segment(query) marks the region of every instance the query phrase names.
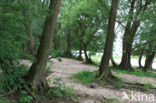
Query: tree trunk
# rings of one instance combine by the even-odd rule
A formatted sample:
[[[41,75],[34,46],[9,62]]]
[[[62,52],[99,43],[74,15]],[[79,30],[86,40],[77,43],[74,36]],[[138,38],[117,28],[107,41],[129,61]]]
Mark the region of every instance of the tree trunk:
[[[145,65],[143,69],[144,73],[145,71],[146,73],[147,69],[152,68],[153,61],[155,56],[155,52],[152,52],[152,54],[149,54],[146,56]]]
[[[50,0],[49,13],[44,24],[43,33],[42,31],[42,36],[39,47],[37,53],[36,60],[35,60],[30,68],[26,77],[26,82],[28,86],[32,87],[31,89],[35,90],[37,92],[42,92],[46,89],[44,88],[48,88],[48,84],[46,80],[46,78],[45,71],[47,62],[51,47],[53,36],[55,29],[55,28],[57,17],[58,14],[61,1],[62,0]]]
[[[79,53],[78,60],[82,60],[82,46],[80,46]]]
[[[71,39],[70,32],[67,36],[67,43],[66,56],[71,56],[72,55],[71,52]]]
[[[111,61],[112,65],[114,68],[118,68],[118,66],[115,62],[113,58],[114,57],[111,57]]]
[[[144,51],[145,50],[142,50],[139,57],[138,63],[140,68],[144,68],[143,67],[141,63]]]
[[[27,49],[29,54],[34,55],[35,55],[35,51],[34,42],[34,38],[32,34],[32,24],[30,18],[30,11],[26,10],[25,11],[24,9],[23,14],[25,18],[25,24],[26,34],[27,34],[29,41],[28,39],[28,44]],[[28,2],[26,1],[28,0],[23,0],[24,3]]]
[[[136,20],[138,19],[132,17],[132,16],[134,13],[134,9],[136,0],[132,0],[131,3],[131,7],[129,13],[130,17],[128,18],[130,19],[127,23],[125,30],[123,41],[123,50],[121,64],[120,62],[119,68],[123,70],[133,71],[133,69],[131,65],[131,58],[132,46],[134,39],[136,33],[138,28],[140,25],[140,20]],[[141,12],[143,10],[145,11],[150,1],[146,0],[145,5],[141,6],[143,5],[140,6],[136,12],[137,17]],[[134,22],[133,20],[134,18]]]
[[[109,17],[108,30],[106,40],[104,51],[102,59],[100,64],[99,71],[99,75],[100,79],[101,77],[107,80],[112,79],[113,76],[109,68],[109,62],[111,58],[112,53],[113,43],[115,35],[114,31],[116,18],[117,10],[117,8],[118,0],[112,0],[111,9]]]
[[[84,45],[84,52],[86,60],[86,63],[91,64],[93,63],[91,59],[91,58],[88,57],[87,51],[87,47],[88,46]]]

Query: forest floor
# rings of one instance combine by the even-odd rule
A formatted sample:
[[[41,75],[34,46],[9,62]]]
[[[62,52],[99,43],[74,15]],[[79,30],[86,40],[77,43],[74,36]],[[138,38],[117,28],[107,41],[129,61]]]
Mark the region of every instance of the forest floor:
[[[74,89],[77,93],[81,95],[81,99],[80,97],[78,101],[80,103],[104,103],[106,102],[101,102],[101,98],[117,99],[119,101],[112,102],[115,103],[156,103],[156,94],[151,94],[155,96],[154,101],[149,101],[148,99],[150,99],[148,96],[151,96],[149,92],[136,91],[135,89],[134,94],[134,95],[137,99],[138,100],[144,95],[147,95],[147,97],[148,98],[142,98],[143,101],[139,102],[139,101],[134,101],[126,99],[122,99],[123,95],[123,92],[127,93],[130,98],[133,94],[132,95],[132,90],[128,89],[122,89],[124,88],[119,89],[115,89],[107,86],[106,87],[98,86],[95,88],[94,89],[89,86],[90,85],[85,85],[74,81],[70,79],[71,75],[85,70],[94,71],[98,70],[98,67],[96,66],[89,65],[81,63],[83,62],[72,59],[62,58],[62,62],[59,62],[58,59],[53,58],[53,59],[49,60],[53,62],[49,62],[48,64],[50,67],[52,72],[47,78],[51,80],[53,80],[56,78],[61,78],[61,81],[67,84],[65,85],[68,86]],[[134,75],[118,73],[118,76],[122,78],[124,81],[133,83],[137,81],[139,81],[140,83],[144,83],[151,82],[156,88],[156,80],[155,78],[145,77],[139,77]],[[27,61],[28,62],[23,62],[29,66],[32,64],[31,63]],[[51,87],[53,84],[50,83]],[[52,64],[52,65],[49,64],[53,63]],[[85,98],[82,98],[83,97]],[[147,102],[146,100],[147,99]]]

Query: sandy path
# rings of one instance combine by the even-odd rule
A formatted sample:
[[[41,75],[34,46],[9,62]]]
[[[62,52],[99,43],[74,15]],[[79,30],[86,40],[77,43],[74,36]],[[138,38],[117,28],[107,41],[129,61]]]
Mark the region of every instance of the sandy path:
[[[83,94],[87,94],[93,96],[100,96],[108,98],[118,98],[120,102],[121,103],[136,103],[133,101],[134,102],[127,100],[122,101],[123,91],[124,91],[130,95],[131,93],[131,91],[122,89],[121,90],[109,89],[111,88],[98,87],[95,89],[88,88],[90,87],[86,85],[82,85],[81,83],[76,83],[72,82],[69,78],[71,74],[74,74],[84,70],[89,70],[91,71],[98,70],[98,67],[94,66],[90,66],[90,65],[83,64],[79,61],[78,61],[71,59],[62,58],[62,62],[58,62],[58,60],[56,59],[52,59],[52,60],[54,63],[52,67],[52,69],[53,73],[47,78],[53,79],[57,77],[61,77],[63,82],[65,82],[67,86],[73,87],[74,89],[78,91],[83,95]],[[118,74],[127,81],[140,81],[141,83],[145,83],[150,81],[151,82],[156,86],[156,82],[154,78],[144,77],[138,77],[133,75],[125,74]],[[93,100],[91,100],[85,99],[85,100],[78,102],[81,103],[98,103]],[[149,102],[139,102],[142,103],[156,103],[156,101],[155,102],[151,102],[147,101]],[[156,96],[155,95],[155,100],[156,100]]]

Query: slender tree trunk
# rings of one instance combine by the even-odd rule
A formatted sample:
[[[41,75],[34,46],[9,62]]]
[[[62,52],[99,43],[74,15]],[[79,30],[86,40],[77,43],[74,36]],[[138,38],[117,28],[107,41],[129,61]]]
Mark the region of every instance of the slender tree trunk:
[[[92,64],[93,62],[92,61],[88,56],[87,51],[87,47],[88,46],[84,45],[84,52],[86,60],[86,63]]]
[[[70,32],[67,36],[67,43],[66,56],[71,56],[72,55],[71,52],[71,39]]]
[[[82,60],[82,47],[80,43],[80,46],[79,53],[78,60]]]
[[[151,52],[153,53],[149,54],[146,56],[145,65],[143,69],[144,73],[145,71],[146,73],[147,69],[152,68],[153,61],[155,56],[155,52]]]
[[[34,42],[34,38],[32,34],[32,24],[30,18],[30,11],[26,10],[25,11],[24,9],[23,14],[25,18],[25,24],[26,34],[27,34],[29,41],[28,39],[28,44],[27,49],[29,54],[34,55],[35,55],[35,51]],[[28,0],[23,0],[24,3],[28,2],[26,1]]]
[[[109,17],[108,30],[106,40],[104,51],[102,59],[100,65],[99,69],[99,73],[100,79],[101,77],[106,79],[107,80],[112,79],[113,76],[109,68],[109,62],[111,58],[113,46],[113,43],[115,35],[114,31],[116,18],[117,10],[117,8],[118,0],[112,0],[111,9]]]
[[[139,57],[138,63],[140,68],[143,68],[142,63],[141,63],[144,51],[145,50],[142,50]]]
[[[38,92],[40,91],[43,92],[45,88],[48,88],[48,84],[46,80],[46,78],[45,71],[47,62],[51,47],[53,36],[55,29],[55,28],[57,17],[58,14],[61,1],[62,0],[50,0],[49,13],[46,19],[43,30],[42,35],[42,36],[39,47],[37,53],[36,60],[35,60],[30,68],[30,69],[26,77],[26,80],[29,87],[33,87],[30,89],[32,89]]]

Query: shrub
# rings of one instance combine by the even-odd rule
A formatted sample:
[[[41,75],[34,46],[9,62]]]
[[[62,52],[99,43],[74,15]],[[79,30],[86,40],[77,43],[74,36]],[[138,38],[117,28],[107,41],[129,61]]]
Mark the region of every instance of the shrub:
[[[55,50],[57,51],[52,50],[51,55],[51,56],[56,58],[59,57],[63,57],[64,55],[64,51],[60,50]]]
[[[0,86],[1,88],[0,90],[4,90],[4,89],[8,91],[6,92],[12,93],[22,88],[22,84],[25,82],[23,78],[22,78],[25,74],[26,76],[27,70],[27,69],[24,65],[14,66],[9,62],[7,61],[5,61],[5,63],[1,65],[1,71],[0,80],[0,84],[3,84]]]
[[[62,62],[62,58],[60,57],[58,57],[58,61],[61,62]]]
[[[32,96],[29,96],[26,91],[22,90],[21,89],[20,95],[21,95],[20,99],[20,103],[30,103],[32,99]]]

